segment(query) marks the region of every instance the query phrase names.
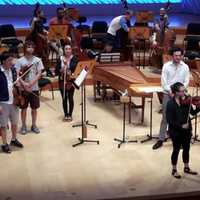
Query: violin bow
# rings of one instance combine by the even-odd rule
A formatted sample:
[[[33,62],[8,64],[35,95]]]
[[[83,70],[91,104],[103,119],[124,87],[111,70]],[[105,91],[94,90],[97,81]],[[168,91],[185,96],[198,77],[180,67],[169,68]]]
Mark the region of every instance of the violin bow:
[[[38,62],[30,64],[29,67],[29,69],[20,76],[18,77],[16,81],[13,82],[13,85],[17,85],[15,84],[26,75],[29,73],[33,66],[38,64],[39,62],[38,60]],[[43,101],[45,104],[53,110],[56,111],[56,109],[51,106],[51,105],[46,102]],[[40,97],[31,91],[27,91],[32,94],[38,98],[40,98]]]
[[[66,61],[66,65],[63,60],[64,66],[64,79],[63,83],[64,81],[63,85],[64,83],[63,88],[63,100],[65,100],[66,96],[66,91],[65,93],[66,85],[66,77],[67,71],[66,73],[67,69],[67,66],[68,68],[67,63]]]
[[[194,88],[193,86],[192,92],[192,96],[190,97],[190,101],[188,113],[187,122],[188,124],[190,117],[190,113],[192,106],[192,97],[194,94]]]
[[[16,79],[17,80],[13,82],[14,85],[21,79],[26,75],[29,73],[32,68],[34,64],[33,62],[32,64],[28,66],[29,68],[29,69]],[[36,64],[37,64],[37,63],[36,62]]]

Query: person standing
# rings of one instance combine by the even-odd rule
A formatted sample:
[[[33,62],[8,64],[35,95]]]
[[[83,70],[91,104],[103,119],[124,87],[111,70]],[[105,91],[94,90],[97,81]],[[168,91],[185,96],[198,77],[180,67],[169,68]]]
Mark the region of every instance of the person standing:
[[[72,115],[74,107],[74,93],[75,89],[73,85],[72,84],[72,79],[69,77],[72,75],[76,68],[78,61],[77,57],[73,55],[71,45],[65,45],[64,48],[64,55],[59,58],[56,68],[56,75],[60,76],[59,77],[59,87],[62,98],[62,100],[64,115],[63,121],[72,121]]]
[[[168,131],[171,137],[173,145],[173,149],[171,157],[172,169],[172,175],[176,178],[181,178],[181,175],[178,173],[177,168],[177,164],[179,152],[182,146],[183,151],[182,158],[183,158],[184,168],[184,173],[190,174],[193,175],[197,175],[197,172],[194,171],[190,169],[189,162],[189,157],[190,145],[192,134],[192,126],[190,116],[190,114],[194,115],[198,113],[200,110],[198,107],[194,110],[191,99],[192,97],[187,98],[185,94],[185,88],[183,84],[179,82],[177,82],[171,86],[171,90],[174,96],[173,98],[168,101],[167,105],[166,114],[166,118],[169,125]]]
[[[39,91],[38,81],[40,78],[44,67],[41,59],[35,56],[34,55],[34,50],[35,46],[33,42],[31,41],[26,41],[25,46],[25,55],[17,60],[15,67],[17,69],[18,75],[19,77],[20,72],[26,70],[24,69],[29,68],[29,72],[21,79],[20,80],[20,84],[22,85],[23,91],[24,89],[23,94],[25,101],[24,105],[19,108],[23,109],[21,111],[21,119],[22,123],[21,132],[22,134],[26,134],[27,132],[26,117],[27,119],[27,109],[30,103],[31,110],[32,122],[31,131],[35,132],[36,133],[40,133],[40,131],[38,127],[37,126],[37,111],[40,106]]]
[[[161,84],[163,89],[163,93],[162,112],[162,118],[160,126],[159,136],[159,140],[153,145],[153,150],[160,148],[163,144],[164,141],[166,137],[167,130],[166,111],[166,109],[167,103],[173,95],[171,91],[171,85],[172,85],[177,82],[181,82],[187,89],[189,82],[189,78],[190,74],[188,65],[183,62],[182,59],[183,55],[183,51],[179,48],[177,47],[171,48],[172,60],[164,64],[162,69],[161,80]]]
[[[19,111],[18,107],[14,104],[14,99],[13,90],[14,84],[13,84],[16,80],[17,79],[17,75],[12,63],[13,59],[12,55],[8,52],[3,52],[1,56],[1,61],[2,65],[0,67],[0,130],[2,137],[3,145],[1,146],[4,153],[11,153],[11,150],[10,145],[15,146],[19,148],[23,148],[23,144],[17,139],[17,135],[18,119]],[[12,138],[10,144],[8,144],[7,129],[9,121],[11,122],[11,126]]]

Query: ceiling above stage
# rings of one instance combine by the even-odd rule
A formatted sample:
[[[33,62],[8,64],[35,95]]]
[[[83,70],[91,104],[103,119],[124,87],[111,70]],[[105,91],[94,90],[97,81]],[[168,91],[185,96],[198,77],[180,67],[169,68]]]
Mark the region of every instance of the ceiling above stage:
[[[42,5],[52,5],[57,4],[55,5],[61,4],[64,2],[69,5],[72,4],[77,4],[81,5],[86,4],[121,4],[121,0],[8,0],[0,0],[0,5],[33,5],[37,3],[38,2]],[[128,0],[126,1],[130,4],[134,4],[155,3],[165,3],[169,1],[167,0]],[[171,3],[180,3],[184,0],[170,0]]]

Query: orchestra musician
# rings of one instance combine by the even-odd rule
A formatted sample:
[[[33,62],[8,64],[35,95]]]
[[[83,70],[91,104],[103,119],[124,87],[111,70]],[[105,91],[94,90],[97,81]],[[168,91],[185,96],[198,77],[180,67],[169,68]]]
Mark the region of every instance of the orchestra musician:
[[[160,68],[164,63],[163,62],[163,56],[164,54],[168,54],[170,49],[174,44],[176,37],[176,36],[173,30],[169,29],[169,22],[168,18],[167,11],[165,8],[161,8],[160,11],[160,17],[159,19],[155,21],[154,27],[154,31],[151,40],[152,38],[152,47],[151,45],[152,53],[152,62],[153,66],[156,66]]]
[[[133,15],[133,11],[129,10],[126,10],[124,15],[118,16],[113,19],[110,24],[108,28],[106,39],[106,44],[113,47],[114,49],[123,48],[121,42],[122,38],[120,38],[120,34],[118,34],[118,32],[121,28],[122,29],[126,32],[130,31],[129,30],[129,28],[127,24],[130,22],[131,18]]]
[[[167,5],[166,8],[161,8],[160,11],[159,19],[156,19],[154,25],[154,31],[152,37],[152,57],[151,61],[153,66],[160,68],[164,63],[164,55],[169,54],[169,52],[170,48],[174,45],[175,39],[175,34],[172,29],[171,31],[169,28],[169,22],[167,12],[169,9],[169,5]],[[161,92],[157,93],[159,100],[160,104],[162,104],[163,96]],[[159,112],[162,113],[162,109],[161,108]]]
[[[192,133],[192,126],[190,116],[190,114],[194,115],[198,113],[200,109],[198,106],[200,104],[199,97],[197,102],[196,103],[196,108],[193,108],[193,104],[196,102],[193,102],[192,97],[187,97],[185,93],[185,89],[184,84],[180,83],[181,82],[177,82],[171,86],[171,91],[174,96],[173,98],[168,101],[166,111],[166,115],[167,121],[169,125],[168,131],[171,137],[173,145],[173,151],[171,156],[172,170],[172,175],[176,178],[181,178],[181,175],[178,173],[177,168],[177,164],[179,152],[182,146],[183,152],[183,157],[182,155],[184,166],[184,173],[190,174],[193,175],[197,175],[197,172],[191,170],[189,166],[189,157],[190,145]]]
[[[180,48],[176,47],[175,47],[171,49],[172,61],[170,61],[164,64],[162,69],[161,80],[161,85],[163,89],[163,93],[162,112],[162,118],[160,126],[159,136],[159,140],[153,146],[153,150],[160,148],[163,144],[166,138],[167,128],[166,113],[166,109],[167,103],[173,95],[172,91],[170,86],[176,82],[180,82],[184,84],[185,88],[187,88],[189,83],[189,78],[190,74],[188,65],[183,62],[182,60],[183,56],[183,52]]]
[[[14,104],[14,97],[13,93],[14,83],[17,79],[17,75],[16,71],[13,67],[13,62],[12,64],[13,57],[11,56],[13,55],[8,52],[3,52],[1,56],[1,60],[2,66],[0,66],[0,130],[2,137],[3,145],[1,146],[4,153],[11,153],[10,145],[15,146],[19,148],[23,148],[23,144],[17,139],[17,135],[18,119],[19,111],[18,107]],[[11,122],[11,126],[12,138],[9,146],[8,142],[8,136],[7,129],[9,120]]]
[[[57,14],[57,16],[52,18],[51,20],[50,18],[49,26],[54,25],[64,25],[69,26],[70,24],[70,23],[65,14],[65,9],[61,7],[58,7],[56,12]],[[50,47],[54,49],[60,57],[61,56],[63,55],[63,50],[62,45],[63,47],[65,43],[69,43],[71,42],[71,38],[66,35],[66,41],[60,40],[51,40],[49,44],[50,44]]]
[[[156,20],[154,25],[155,29],[155,31],[160,32],[161,30],[161,32],[168,28],[169,28],[169,22],[167,12],[165,8],[161,8],[160,11],[160,18]]]
[[[30,24],[31,24],[31,32],[26,39],[26,40],[30,40],[34,42],[35,46],[35,55],[36,55],[41,58],[46,67],[47,67],[48,60],[48,40],[47,38],[48,32],[45,27],[44,25],[46,22],[47,21],[44,15],[44,13],[39,4],[37,3],[35,8],[34,11],[33,17]],[[49,72],[49,69],[47,68],[46,71]]]
[[[32,122],[31,131],[35,133],[40,133],[40,131],[36,124],[37,120],[37,111],[40,106],[39,91],[38,81],[40,78],[44,67],[41,59],[35,56],[34,53],[35,46],[33,42],[31,41],[26,41],[25,44],[24,52],[24,56],[18,59],[15,65],[15,67],[17,70],[18,75],[20,78],[20,74],[24,74],[26,70],[29,70],[27,74],[22,78],[19,80],[23,90],[22,94],[25,100],[25,101],[24,105],[20,106],[21,110],[21,119],[22,123],[21,132],[22,134],[26,134],[27,132],[26,120],[27,116],[27,109],[30,103],[31,110]]]
[[[69,44],[64,46],[64,55],[60,57],[60,58],[58,61],[55,72],[59,77],[59,88],[62,98],[62,100],[64,115],[63,121],[72,121],[72,115],[74,107],[74,93],[75,89],[73,85],[72,84],[72,80],[71,76],[75,70],[77,65],[78,61],[77,57],[73,55],[71,44],[70,46]]]

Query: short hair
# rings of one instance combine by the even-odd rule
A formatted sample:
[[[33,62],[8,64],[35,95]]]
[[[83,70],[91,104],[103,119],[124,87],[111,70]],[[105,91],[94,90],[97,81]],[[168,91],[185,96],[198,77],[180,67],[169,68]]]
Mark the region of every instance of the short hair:
[[[9,57],[13,57],[13,54],[12,53],[8,51],[4,51],[1,55],[0,57],[1,63],[2,63],[8,59]]]
[[[170,55],[172,55],[176,52],[181,52],[182,56],[183,54],[183,50],[181,48],[177,47],[172,47],[170,50]]]
[[[26,40],[24,46],[24,47],[31,46],[35,47],[35,43],[31,40]]]
[[[180,82],[177,82],[172,85],[171,86],[171,90],[173,94],[174,94],[179,91],[180,87],[183,87],[184,85],[184,84]]]

